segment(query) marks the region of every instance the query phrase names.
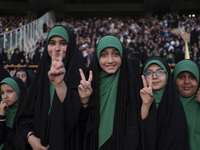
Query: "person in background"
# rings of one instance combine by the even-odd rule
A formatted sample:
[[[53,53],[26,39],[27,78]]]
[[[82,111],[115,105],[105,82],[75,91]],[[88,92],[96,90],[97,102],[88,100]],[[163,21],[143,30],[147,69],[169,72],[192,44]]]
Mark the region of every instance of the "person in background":
[[[32,80],[32,79],[27,70],[25,69],[19,69],[15,72],[14,76],[19,78],[23,81],[27,88],[29,90]]]
[[[20,53],[19,48],[15,48],[13,55],[11,57],[11,65],[16,65],[20,64]]]

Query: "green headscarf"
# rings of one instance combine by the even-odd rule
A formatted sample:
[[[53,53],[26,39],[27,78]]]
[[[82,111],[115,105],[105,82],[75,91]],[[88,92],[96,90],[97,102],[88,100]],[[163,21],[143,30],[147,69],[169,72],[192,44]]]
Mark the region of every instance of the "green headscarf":
[[[9,106],[9,107],[6,111],[6,119],[5,117],[6,121],[6,126],[10,128],[14,127],[13,126],[14,119],[19,105],[19,101],[18,100],[16,103],[11,106]],[[6,78],[0,82],[0,84],[7,84],[11,86],[15,91],[17,93],[18,99],[19,100],[20,96],[20,89],[16,81],[13,79],[9,77],[7,78]]]
[[[186,116],[188,126],[189,138],[190,146],[190,150],[195,150],[200,149],[200,110],[199,103],[195,101],[196,93],[192,96],[187,98],[180,95],[179,95],[183,105]],[[199,71],[198,67],[196,63],[190,60],[182,60],[175,66],[174,71],[174,79],[176,82],[176,79],[179,73],[186,71],[189,72],[194,75],[198,83],[199,83]]]
[[[49,43],[49,39],[53,36],[59,36],[65,39],[68,44],[69,41],[69,37],[67,31],[64,27],[60,26],[57,26],[53,28],[50,32],[48,36],[48,41]],[[50,113],[53,101],[55,91],[55,87],[53,86],[51,82],[50,83],[50,89],[49,87],[50,95],[50,106],[48,114],[50,115]],[[50,62],[50,66],[51,68],[51,64]]]
[[[164,86],[162,86],[164,87],[158,90],[153,90],[153,94],[156,102],[156,107],[158,108],[159,105],[161,101],[165,88],[166,85],[168,80],[168,73],[164,65],[158,60],[152,60],[148,62],[145,66],[143,72],[144,73],[148,67],[152,64],[156,64],[160,66],[160,67],[166,71],[166,82]]]
[[[98,148],[100,149],[101,146],[112,136],[113,130],[114,117],[115,111],[115,107],[117,95],[118,80],[119,78],[120,69],[119,69],[113,74],[109,74],[107,73],[103,70],[100,71],[100,116],[99,135],[99,143]],[[97,57],[99,61],[100,54],[103,49],[109,47],[115,47],[120,53],[122,59],[122,50],[123,50],[121,42],[115,37],[113,36],[104,36],[99,42],[97,48]]]
[[[61,26],[57,26],[53,28],[50,32],[48,36],[47,41],[49,44],[49,39],[53,36],[59,36],[65,39],[68,44],[69,40],[69,37],[67,32],[66,29],[65,29]]]

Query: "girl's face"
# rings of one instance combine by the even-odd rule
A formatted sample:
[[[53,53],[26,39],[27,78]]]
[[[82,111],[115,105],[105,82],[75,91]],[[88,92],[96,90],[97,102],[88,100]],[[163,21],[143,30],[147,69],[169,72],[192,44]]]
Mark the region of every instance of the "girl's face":
[[[113,74],[118,70],[121,65],[121,57],[120,53],[116,48],[110,47],[109,48],[105,48],[105,49],[101,51],[99,61],[100,66],[103,70],[109,74]]]
[[[59,57],[61,50],[63,51],[63,60],[66,54],[67,46],[67,42],[64,40],[65,39],[59,36],[54,36],[50,38],[48,45],[48,53],[50,57],[52,57],[52,53],[55,53],[56,58],[60,58]]]
[[[145,73],[148,74],[146,73],[151,74],[153,72],[154,72],[152,78],[152,90],[159,90],[165,86],[166,82],[166,72],[162,71],[164,70],[158,65],[156,64],[152,64],[146,69]],[[145,75],[146,80],[148,85],[149,85],[149,77]],[[156,70],[156,74],[155,72]]]
[[[25,84],[27,80],[27,77],[26,72],[22,71],[18,71],[16,74],[16,77],[20,78]]]
[[[190,97],[196,93],[198,88],[198,83],[194,75],[189,72],[183,72],[179,73],[179,74],[176,79],[176,87],[180,95],[184,97]]]
[[[2,101],[3,101],[9,106],[10,106],[17,102],[18,98],[16,91],[9,85],[7,84],[1,84],[0,89],[1,87],[1,95]]]

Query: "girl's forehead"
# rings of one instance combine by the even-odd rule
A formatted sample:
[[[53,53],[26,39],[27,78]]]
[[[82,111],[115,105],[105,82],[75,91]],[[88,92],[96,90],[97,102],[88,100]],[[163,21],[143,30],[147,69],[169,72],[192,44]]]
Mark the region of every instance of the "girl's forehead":
[[[3,89],[8,88],[12,88],[13,89],[10,85],[6,83],[2,83],[0,86],[0,89],[5,88]]]
[[[148,69],[162,69],[162,67],[157,64],[153,63],[154,64],[150,64],[147,68]]]
[[[107,47],[105,48],[100,52],[105,52],[108,51],[106,52],[111,51],[117,51],[119,50],[113,47]]]

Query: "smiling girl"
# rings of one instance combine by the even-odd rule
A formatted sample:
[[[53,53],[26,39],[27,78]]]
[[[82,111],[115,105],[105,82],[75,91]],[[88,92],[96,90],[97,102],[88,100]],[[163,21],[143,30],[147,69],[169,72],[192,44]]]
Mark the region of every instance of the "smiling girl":
[[[189,150],[188,144],[188,140],[187,127],[186,120],[183,108],[177,92],[176,92],[173,79],[172,78],[171,71],[167,63],[164,59],[157,57],[152,57],[147,60],[143,65],[142,71],[143,71],[142,79],[144,88],[140,90],[140,94],[142,99],[141,113],[142,123],[142,146],[144,150],[175,150],[179,149],[184,150]]]
[[[140,137],[138,121],[138,114],[140,99],[138,95],[140,87],[139,81],[136,77],[136,73],[131,69],[133,68],[130,63],[123,48],[122,43],[116,37],[108,35],[100,39],[97,48],[97,52],[96,56],[94,56],[90,66],[90,74],[88,80],[85,77],[82,71],[80,69],[80,74],[82,78],[80,82],[79,89],[79,94],[85,110],[88,114],[86,121],[85,129],[85,133],[83,149],[86,150],[127,150],[132,149],[137,150],[139,147]]]
[[[60,25],[55,25],[50,31],[47,38],[47,44],[45,48],[37,70],[33,80],[33,84],[31,86],[20,115],[20,121],[18,122],[21,129],[22,133],[21,133],[28,142],[33,149],[54,150],[63,150],[78,149],[80,148],[79,139],[78,124],[79,118],[79,114],[82,108],[77,88],[80,82],[79,68],[85,69],[84,62],[83,58],[77,47],[74,35],[71,29],[67,27]]]
[[[199,87],[200,75],[199,70],[200,72],[199,65],[195,61],[189,60],[183,60],[176,64],[176,65],[174,69],[174,79],[176,83],[176,88],[179,94],[181,101],[183,105],[186,116],[188,128],[190,145],[190,150],[195,150],[200,149],[200,103],[195,100],[197,91],[198,91]]]

